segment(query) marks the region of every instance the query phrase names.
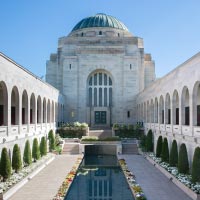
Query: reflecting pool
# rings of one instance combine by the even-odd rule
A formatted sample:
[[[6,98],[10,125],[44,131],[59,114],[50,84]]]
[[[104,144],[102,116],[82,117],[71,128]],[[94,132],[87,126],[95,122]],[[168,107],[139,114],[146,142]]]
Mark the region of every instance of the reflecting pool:
[[[108,156],[102,155],[104,156],[85,156],[80,166],[76,176],[64,200],[134,200],[132,193],[126,181],[126,179],[120,167],[116,156]]]

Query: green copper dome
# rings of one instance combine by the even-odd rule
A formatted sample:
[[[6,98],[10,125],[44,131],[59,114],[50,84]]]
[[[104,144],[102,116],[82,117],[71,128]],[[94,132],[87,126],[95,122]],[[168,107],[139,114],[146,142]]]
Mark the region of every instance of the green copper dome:
[[[114,17],[104,14],[100,13],[94,16],[88,17],[81,20],[72,30],[73,31],[74,31],[85,28],[100,27],[106,27],[119,29],[128,31],[128,28],[121,22]]]

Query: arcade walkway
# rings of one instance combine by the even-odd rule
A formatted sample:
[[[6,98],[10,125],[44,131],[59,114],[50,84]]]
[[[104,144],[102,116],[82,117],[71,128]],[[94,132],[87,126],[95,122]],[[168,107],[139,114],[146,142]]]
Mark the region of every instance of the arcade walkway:
[[[135,174],[136,178],[138,184],[140,184],[148,200],[191,200],[191,198],[189,197],[183,192],[173,183],[168,179],[157,169],[145,159],[145,158],[140,155],[120,155],[119,158],[123,158],[125,159],[129,169],[131,171]]]

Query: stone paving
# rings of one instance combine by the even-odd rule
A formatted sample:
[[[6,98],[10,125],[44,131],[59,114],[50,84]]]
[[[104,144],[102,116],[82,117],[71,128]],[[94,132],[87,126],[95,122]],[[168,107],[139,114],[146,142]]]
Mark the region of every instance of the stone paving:
[[[191,198],[189,197],[172,182],[167,178],[156,168],[150,163],[144,157],[140,155],[120,155],[119,158],[123,158],[125,159],[129,169],[131,171],[135,174],[136,178],[138,184],[140,184],[148,200],[191,200]]]
[[[80,155],[58,155],[51,163],[38,174],[31,180],[13,195],[9,200],[51,200],[57,192],[65,177],[71,169],[74,164],[79,156]]]

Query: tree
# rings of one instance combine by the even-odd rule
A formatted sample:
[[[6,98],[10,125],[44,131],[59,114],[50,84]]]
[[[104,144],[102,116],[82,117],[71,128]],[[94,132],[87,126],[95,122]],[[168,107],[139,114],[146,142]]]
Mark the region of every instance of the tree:
[[[51,151],[55,149],[55,137],[53,131],[54,130],[50,130],[48,135],[49,143],[49,150]]]
[[[11,165],[9,156],[6,148],[4,147],[2,150],[1,154],[0,169],[0,173],[3,178],[3,181],[6,181],[11,175]]]
[[[200,182],[200,169],[199,171],[200,167],[200,147],[196,147],[193,158],[192,169],[192,181],[193,183],[198,182]]]
[[[186,145],[183,143],[182,143],[179,150],[178,166],[178,169],[179,173],[187,174],[189,171],[189,165],[187,152]]]
[[[162,162],[169,162],[169,153],[168,142],[167,138],[164,138],[164,140],[162,146],[162,151],[161,156]]]
[[[45,137],[43,137],[41,138],[40,147],[40,152],[41,156],[43,156],[47,154],[47,143]]]
[[[40,152],[37,138],[36,137],[33,141],[32,153],[32,157],[33,157],[35,163],[40,157]]]
[[[162,136],[159,136],[158,140],[157,141],[156,153],[156,157],[161,157],[162,149],[162,142],[163,144],[162,140]]]
[[[144,134],[142,134],[140,141],[140,145],[143,151],[146,151],[146,135]]]
[[[32,157],[30,145],[29,140],[27,140],[25,144],[24,152],[23,156],[23,160],[26,166],[27,164],[27,166],[30,165],[32,162]]]
[[[22,166],[21,154],[20,149],[18,145],[19,144],[15,144],[13,148],[12,161],[12,165],[13,171],[14,169],[17,174],[20,170],[21,170]]]
[[[178,151],[177,144],[176,140],[173,140],[170,152],[170,156],[169,161],[170,166],[176,167],[178,164]]]
[[[147,152],[152,152],[153,150],[153,134],[151,129],[150,129],[147,134],[146,143],[146,148]]]

